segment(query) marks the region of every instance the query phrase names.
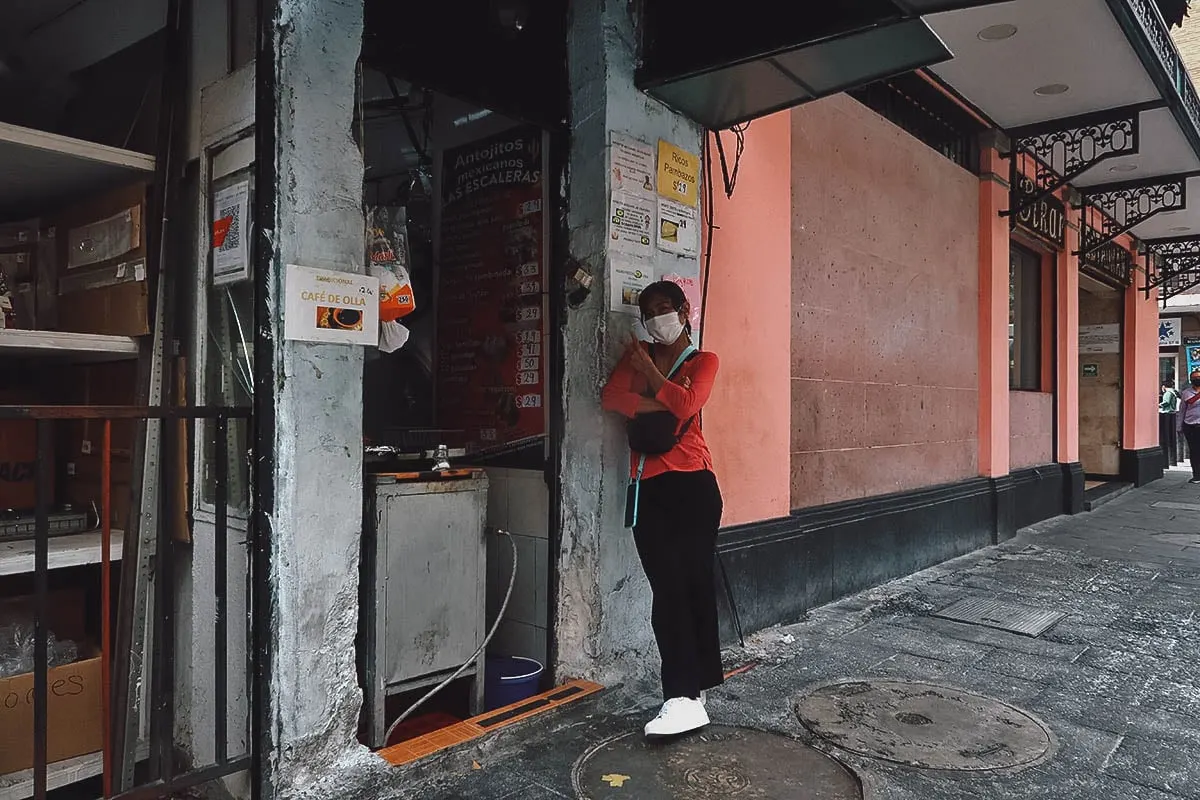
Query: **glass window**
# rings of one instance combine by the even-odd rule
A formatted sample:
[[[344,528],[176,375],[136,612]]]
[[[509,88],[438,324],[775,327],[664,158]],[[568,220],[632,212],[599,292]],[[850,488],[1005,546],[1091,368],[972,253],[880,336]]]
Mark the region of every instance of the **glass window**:
[[[1013,243],[1010,253],[1010,315],[1009,330],[1010,352],[1010,387],[1017,390],[1042,391],[1042,279],[1041,258],[1035,253]]]
[[[248,192],[244,203],[236,213],[236,223],[229,225],[213,224],[213,236],[222,235],[230,246],[235,234],[242,239],[244,257],[250,268],[248,274],[222,277],[219,285],[213,285],[214,255],[221,250],[214,239],[210,248],[205,283],[207,299],[206,326],[202,404],[209,406],[250,406],[253,401],[253,327],[254,301],[250,242],[253,226],[253,167],[248,167],[223,176],[210,182],[210,204],[225,189],[247,184]],[[227,506],[234,511],[248,513],[250,504],[250,420],[229,420],[226,436],[227,460]],[[203,455],[200,486],[202,503],[210,506],[215,500],[215,469],[216,423],[209,421],[203,423]],[[210,205],[210,220],[227,219],[226,210]]]

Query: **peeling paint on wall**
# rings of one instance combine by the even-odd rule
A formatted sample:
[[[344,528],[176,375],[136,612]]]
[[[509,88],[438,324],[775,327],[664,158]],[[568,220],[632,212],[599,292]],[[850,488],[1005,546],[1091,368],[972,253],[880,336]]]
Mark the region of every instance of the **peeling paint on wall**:
[[[288,264],[357,272],[363,270],[362,160],[351,136],[357,62],[361,48],[363,0],[281,0],[276,34],[278,103],[276,168],[279,177],[274,288],[277,392],[276,401],[275,503],[272,536],[275,661],[268,701],[276,748],[267,761],[280,797],[350,796],[345,776],[366,779],[383,764],[356,741],[361,699],[355,664],[355,637],[358,619],[358,576],[362,511],[361,348],[283,341],[282,266]]]

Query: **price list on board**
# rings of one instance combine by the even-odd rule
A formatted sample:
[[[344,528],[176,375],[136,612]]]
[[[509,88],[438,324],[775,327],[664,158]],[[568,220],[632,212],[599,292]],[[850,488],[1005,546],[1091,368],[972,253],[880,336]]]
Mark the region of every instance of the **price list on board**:
[[[545,381],[542,135],[536,128],[520,127],[443,153],[437,365],[439,427],[465,431],[466,446],[493,447],[545,434],[544,389]]]

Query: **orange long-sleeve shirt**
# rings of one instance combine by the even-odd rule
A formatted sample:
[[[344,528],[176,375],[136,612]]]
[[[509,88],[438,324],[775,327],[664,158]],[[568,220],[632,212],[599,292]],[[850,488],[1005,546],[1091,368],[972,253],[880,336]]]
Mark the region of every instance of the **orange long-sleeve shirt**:
[[[681,366],[672,379],[666,382],[654,398],[680,420],[680,427],[687,420],[697,415],[709,399],[719,367],[719,359],[714,353],[699,351]],[[671,471],[690,472],[712,469],[712,459],[698,420],[694,420],[682,436],[678,445],[666,454],[647,457],[642,477],[646,479]],[[640,398],[648,395],[649,389],[648,381],[632,367],[626,355],[616,366],[602,392],[601,403],[604,409],[632,419],[636,414]],[[636,475],[640,454],[631,453],[631,477]]]

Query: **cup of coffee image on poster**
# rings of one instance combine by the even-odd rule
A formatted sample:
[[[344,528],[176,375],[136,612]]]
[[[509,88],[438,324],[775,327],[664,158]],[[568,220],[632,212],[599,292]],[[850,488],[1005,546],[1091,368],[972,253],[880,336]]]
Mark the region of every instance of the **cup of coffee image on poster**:
[[[487,448],[545,435],[544,389],[545,384],[542,133],[538,128],[522,126],[442,153],[440,248],[440,289],[438,297],[437,378],[440,428],[465,431],[465,447]]]

